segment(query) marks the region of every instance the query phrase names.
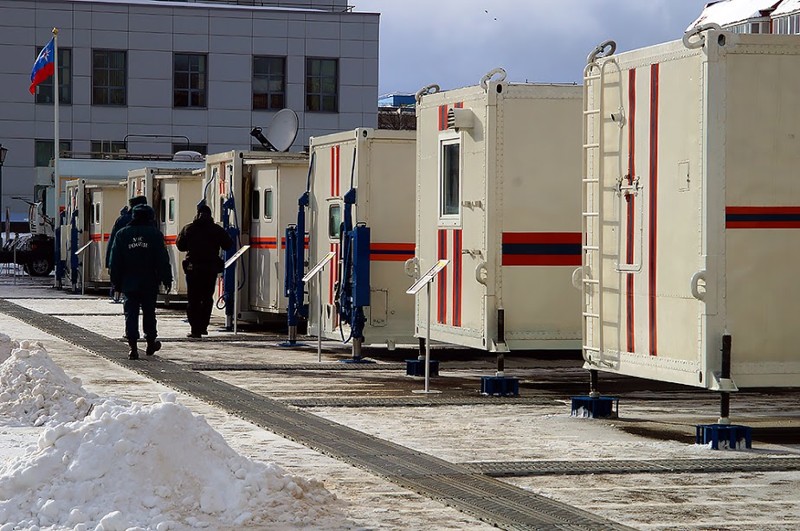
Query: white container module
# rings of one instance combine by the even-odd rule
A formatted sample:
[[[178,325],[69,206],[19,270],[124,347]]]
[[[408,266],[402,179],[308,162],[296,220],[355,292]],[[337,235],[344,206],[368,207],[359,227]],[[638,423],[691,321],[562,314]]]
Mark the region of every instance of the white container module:
[[[172,270],[173,280],[170,291],[166,293],[160,288],[163,295],[173,298],[183,299],[187,294],[186,280],[182,265],[183,254],[179,252],[176,246],[177,238],[182,228],[194,220],[197,213],[197,207],[202,197],[203,170],[173,170],[165,174],[155,175],[155,188],[157,195],[154,199],[154,206],[159,227],[163,235],[170,260]]]
[[[124,184],[120,181],[108,183],[96,183],[86,184],[85,188],[89,198],[89,237],[93,244],[87,250],[88,255],[84,262],[88,276],[88,285],[99,286],[110,286],[110,279],[108,270],[106,266],[106,255],[109,243],[110,234],[121,210],[127,203]]]
[[[357,344],[414,344],[414,300],[404,293],[411,281],[404,271],[404,263],[415,256],[415,132],[360,128],[353,130],[311,138],[312,172],[310,187],[309,257],[308,262],[311,267],[332,251],[336,257],[313,282],[322,281],[322,337],[335,340],[349,340],[352,331]],[[344,257],[348,227],[344,226],[347,208],[351,214],[349,230],[359,224],[369,230],[369,247],[359,256]],[[337,309],[337,297],[344,312],[356,313],[353,300],[341,298],[342,290],[351,292],[359,279],[364,280],[363,293],[368,295],[368,305],[362,305],[363,322],[355,325],[355,330]],[[309,287],[309,334],[318,335],[320,328],[318,290],[315,284]]]
[[[120,181],[110,181],[75,179],[65,182],[65,224],[59,227],[61,234],[61,248],[65,269],[65,284],[75,292],[109,285],[110,280],[105,265],[105,253],[111,231],[120,211],[125,204],[125,190]]]
[[[679,41],[606,57],[590,56],[586,72],[586,114],[584,216],[584,356],[587,368],[723,391],[744,387],[799,386],[800,362],[794,331],[800,310],[800,285],[795,281],[797,265],[786,258],[800,247],[800,191],[796,174],[800,161],[800,108],[794,104],[800,84],[800,42],[793,36],[743,35],[713,30],[693,32]],[[723,335],[731,335],[731,376],[725,377],[722,358]]]
[[[215,220],[225,228],[236,244],[223,255],[226,260],[244,245],[251,245],[246,254],[236,262],[238,271],[232,266],[225,271],[218,284],[215,311],[224,312],[227,327],[231,326],[234,313],[234,290],[238,291],[238,317],[245,320],[258,321],[286,311],[286,298],[283,292],[284,273],[283,230],[293,220],[297,207],[297,198],[305,188],[308,166],[308,155],[303,153],[230,151],[207,156],[203,188],[204,197],[211,209]],[[239,286],[234,287],[235,276]]]
[[[434,85],[418,92],[416,231],[418,271],[425,273],[441,258],[451,261],[431,285],[431,340],[491,351],[522,349],[579,349],[581,344],[580,293],[572,287],[571,274],[580,261],[581,233],[580,211],[581,87],[573,85],[507,83],[504,72],[499,69],[484,76],[479,86],[441,92]],[[416,335],[425,338],[427,326],[427,298],[423,289],[416,298]]]

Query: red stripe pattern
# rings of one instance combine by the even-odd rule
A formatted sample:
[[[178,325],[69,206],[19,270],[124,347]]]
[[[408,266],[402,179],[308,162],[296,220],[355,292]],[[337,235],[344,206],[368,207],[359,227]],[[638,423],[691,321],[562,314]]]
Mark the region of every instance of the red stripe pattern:
[[[414,243],[380,243],[372,242],[370,245],[370,261],[377,261],[403,262],[414,257],[416,248]]]
[[[447,268],[443,269],[436,278],[437,286],[437,322],[445,325],[447,316]],[[447,259],[447,230],[438,230],[437,260]]]
[[[452,261],[453,279],[453,310],[452,325],[456,327],[460,327],[462,322],[461,315],[462,275],[463,266],[462,261],[462,230],[452,230],[452,241],[453,257]]]
[[[652,64],[651,69],[650,106],[650,142],[649,215],[649,307],[650,356],[657,356],[657,346],[657,266],[658,194],[658,148],[659,102],[659,64]]]
[[[636,70],[632,68],[629,72],[629,118],[627,122],[629,127],[628,144],[628,159],[629,167],[628,174],[629,184],[631,186],[636,176],[635,151],[636,91]],[[627,273],[626,278],[627,293],[626,297],[627,309],[627,352],[635,352],[635,332],[634,277],[633,273]],[[628,264],[632,264],[634,260],[635,196],[627,195],[627,227],[626,250],[626,260]]]
[[[581,233],[563,232],[510,232],[502,234],[502,266],[581,266],[581,251],[582,237]]]
[[[728,206],[726,210],[726,229],[793,229],[800,228],[800,207],[794,206]]]

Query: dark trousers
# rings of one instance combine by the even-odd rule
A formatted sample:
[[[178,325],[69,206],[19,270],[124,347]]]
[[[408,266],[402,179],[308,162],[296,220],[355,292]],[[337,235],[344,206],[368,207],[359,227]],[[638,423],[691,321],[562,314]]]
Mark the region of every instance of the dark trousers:
[[[135,341],[140,337],[138,326],[139,314],[140,308],[143,319],[143,332],[148,341],[154,341],[157,337],[156,303],[157,297],[157,290],[144,292],[142,291],[124,293],[124,297],[123,306],[125,318],[125,328],[128,341]]]
[[[217,273],[202,271],[190,271],[186,273],[188,306],[187,307],[187,317],[193,334],[200,334],[207,331],[213,306],[213,297],[217,279]]]

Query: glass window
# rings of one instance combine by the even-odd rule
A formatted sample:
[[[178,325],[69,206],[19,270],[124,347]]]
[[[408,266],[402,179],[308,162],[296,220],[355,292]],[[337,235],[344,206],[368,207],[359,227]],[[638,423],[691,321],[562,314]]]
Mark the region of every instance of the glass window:
[[[185,54],[175,53],[174,58],[173,89],[174,107],[194,107],[205,108],[207,104],[207,57],[203,54]]]
[[[95,210],[94,223],[100,223],[100,219],[101,205],[100,203],[95,203]]]
[[[306,63],[306,111],[338,112],[338,61],[334,59],[321,59],[307,58]]]
[[[162,221],[166,219],[166,200],[165,198],[161,200],[159,218]]]
[[[252,109],[283,109],[285,105],[285,57],[253,56]]]
[[[257,190],[253,190],[251,200],[251,208],[252,214],[251,216],[253,220],[258,220],[260,217],[260,190],[255,189]]]
[[[442,142],[441,148],[440,187],[440,209],[439,213],[440,217],[453,216],[458,216],[460,213],[460,143],[457,141]]]
[[[266,189],[264,196],[264,217],[269,221],[271,221],[273,217],[273,193],[272,189]]]
[[[53,140],[35,140],[35,166],[40,167],[48,167],[54,157]],[[64,157],[64,152],[71,152],[71,141],[66,141],[60,140],[60,149],[61,157]]]
[[[170,197],[169,200],[169,219],[168,217],[169,222],[173,222],[175,219],[175,201],[174,197]]]
[[[59,48],[58,52],[59,96],[59,103],[64,104],[71,104],[71,87],[72,81],[71,52],[71,48]],[[52,75],[37,86],[35,100],[36,103],[53,103],[53,88],[54,80]],[[42,47],[36,48],[36,57],[41,52]]]
[[[125,106],[127,102],[126,98],[127,88],[127,56],[125,51],[103,50],[93,50],[92,61],[92,105],[108,105]]]
[[[341,212],[341,205],[337,204],[331,204],[329,207],[329,238],[338,240],[340,236],[341,224],[342,217]]]
[[[126,146],[126,142],[122,141],[94,140],[91,143],[91,158],[97,158],[106,159],[118,158],[113,155],[123,154],[127,152]]]

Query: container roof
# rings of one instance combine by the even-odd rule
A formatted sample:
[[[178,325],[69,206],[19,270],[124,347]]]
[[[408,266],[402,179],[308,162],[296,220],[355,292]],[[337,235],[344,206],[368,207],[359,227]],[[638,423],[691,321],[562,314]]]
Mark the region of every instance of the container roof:
[[[726,26],[746,21],[751,19],[769,16],[777,4],[781,3],[780,0],[722,0],[720,1],[707,4],[701,14],[687,29],[691,29],[702,24],[715,23],[721,26]]]
[[[783,0],[774,11],[772,14],[774,16],[786,15],[800,10],[800,0]]]

